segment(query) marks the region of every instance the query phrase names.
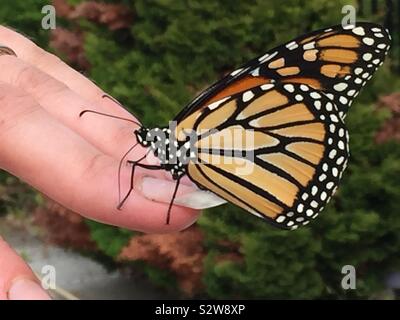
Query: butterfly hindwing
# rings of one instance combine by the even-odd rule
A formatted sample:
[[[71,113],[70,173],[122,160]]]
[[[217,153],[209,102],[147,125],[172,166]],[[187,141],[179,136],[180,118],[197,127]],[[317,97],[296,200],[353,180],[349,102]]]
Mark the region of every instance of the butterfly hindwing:
[[[329,200],[337,186],[348,159],[348,134],[334,103],[322,93],[305,84],[289,83],[271,84],[267,83],[243,92],[235,93],[227,99],[222,99],[202,109],[190,125],[190,129],[194,129],[199,139],[196,144],[198,161],[189,162],[187,171],[189,177],[200,186],[213,192],[225,199],[282,228],[294,229],[316,217]]]

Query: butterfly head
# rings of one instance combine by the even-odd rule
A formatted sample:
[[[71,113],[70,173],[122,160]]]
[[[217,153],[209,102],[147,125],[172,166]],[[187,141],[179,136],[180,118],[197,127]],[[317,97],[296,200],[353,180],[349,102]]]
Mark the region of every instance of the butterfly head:
[[[148,136],[149,131],[150,130],[144,127],[142,127],[134,131],[134,133],[139,144],[145,147],[147,147],[149,146],[151,142]]]

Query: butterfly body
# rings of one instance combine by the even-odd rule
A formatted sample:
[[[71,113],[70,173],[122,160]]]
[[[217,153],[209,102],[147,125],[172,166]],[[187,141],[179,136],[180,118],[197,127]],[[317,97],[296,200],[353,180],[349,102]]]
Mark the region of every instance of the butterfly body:
[[[173,179],[178,180],[187,173],[187,162],[195,159],[195,155],[190,151],[194,149],[187,144],[190,143],[189,139],[185,139],[185,141],[178,141],[172,133],[171,129],[166,127],[162,128],[156,128],[150,129],[142,127],[134,132],[138,142],[144,147],[149,149],[159,159],[160,165],[160,169],[170,172]]]

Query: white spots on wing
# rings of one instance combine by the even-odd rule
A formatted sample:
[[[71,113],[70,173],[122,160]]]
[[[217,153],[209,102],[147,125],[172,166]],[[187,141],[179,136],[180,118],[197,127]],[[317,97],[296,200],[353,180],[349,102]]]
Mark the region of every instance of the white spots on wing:
[[[355,34],[360,36],[364,36],[365,34],[364,28],[362,27],[355,27],[357,28],[353,28],[352,31]]]
[[[281,223],[285,221],[286,217],[284,215],[282,215],[280,216],[275,220],[279,223]]]
[[[318,206],[318,201],[317,203],[314,199],[313,201],[311,201],[310,205],[312,206],[310,207],[317,208]]]
[[[328,111],[332,111],[333,109],[333,104],[330,102],[328,102],[325,107],[326,107],[327,112]]]
[[[363,82],[361,78],[357,78],[353,81],[357,84],[361,84]]]
[[[321,183],[322,182],[327,178],[327,175],[325,174],[321,174],[318,179]]]
[[[309,196],[307,193],[304,193],[301,198],[305,201],[305,199],[306,201]]]
[[[334,89],[339,92],[343,91],[344,90],[348,87],[348,84],[343,82],[339,82],[341,83],[338,83],[334,85]]]
[[[385,30],[388,35],[389,39],[391,40],[392,38],[388,29],[386,28]]]
[[[230,98],[230,96],[227,97],[225,97],[222,99],[210,104],[208,107],[210,110],[213,110],[219,107],[222,103]]]
[[[383,31],[379,28],[372,28],[371,31],[374,32],[380,32]]]
[[[352,89],[353,90],[349,90],[347,93],[348,96],[354,96],[354,95],[356,92],[356,90]]]
[[[357,75],[361,74],[364,70],[362,68],[358,67],[356,69],[355,67],[354,73]]]
[[[336,123],[340,121],[339,120],[338,118],[335,114],[331,114],[330,117],[331,121]]]
[[[374,44],[374,39],[368,37],[364,37],[362,41],[364,42],[362,43],[366,43],[365,44],[370,46]]]
[[[336,160],[336,163],[337,165],[341,165],[343,162],[345,158],[342,156],[340,157]]]
[[[261,74],[259,73],[260,69],[259,66],[258,68],[257,68],[251,72],[251,75],[255,77],[257,77]]]
[[[372,57],[372,54],[370,53],[364,53],[362,57],[364,61],[370,61]]]
[[[374,59],[372,62],[373,64],[378,65],[380,63],[380,59]]]
[[[325,201],[327,197],[327,193],[324,191],[323,191],[320,196],[320,199],[323,201]]]
[[[339,149],[344,150],[345,148],[344,142],[343,141],[339,141],[338,144]]]
[[[311,190],[312,195],[315,196],[316,195],[318,191],[318,187],[317,186],[313,186]]]
[[[297,211],[300,213],[303,212],[304,208],[304,205],[303,204],[299,204],[297,207]]]
[[[309,91],[309,87],[306,85],[302,84],[301,86],[300,84],[300,89],[305,92]]]
[[[386,44],[382,43],[377,46],[379,49],[384,49],[388,46]]]
[[[385,36],[381,33],[374,33],[374,36],[378,38],[382,38]]]
[[[234,76],[240,73],[243,69],[244,68],[240,68],[236,70],[230,73],[232,74],[229,75]]]
[[[311,92],[310,95],[312,98],[317,99],[321,98],[321,95],[314,91],[315,92]]]
[[[311,209],[307,209],[306,211],[306,215],[309,217],[313,215],[314,213],[315,212]]]
[[[348,103],[348,99],[346,97],[342,96],[340,96],[339,101],[339,102],[343,104],[347,104]]]
[[[243,102],[246,102],[250,100],[254,97],[254,93],[253,92],[249,90],[250,91],[246,91],[243,95],[242,98]]]
[[[328,157],[331,159],[334,159],[336,157],[337,153],[338,152],[334,149],[332,149],[329,153]]]
[[[303,45],[303,49],[306,50],[314,49],[315,47],[315,42],[313,41],[314,42],[310,42],[308,43]]]
[[[333,188],[334,184],[333,182],[328,182],[326,185],[327,189],[329,190]]]
[[[263,63],[270,60],[271,59],[277,55],[278,53],[277,51],[273,52],[275,53],[269,54],[268,53],[262,56],[258,59],[261,63]]]
[[[304,99],[302,95],[300,94],[296,94],[295,98],[297,102],[298,100],[299,102],[303,100]]]
[[[260,86],[261,90],[266,91],[272,89],[274,86],[274,84],[267,83],[269,84],[264,84]]]
[[[334,100],[334,95],[330,93],[327,93],[326,95],[330,100]]]
[[[369,77],[371,75],[367,72],[363,74],[362,77],[363,78],[365,79]]]
[[[318,100],[314,102],[314,105],[317,110],[320,110],[321,109],[321,105],[322,105],[320,101],[319,102]]]
[[[291,42],[286,45],[286,48],[290,49],[288,50],[293,50],[297,48],[298,48],[298,44],[294,41]]]
[[[293,85],[291,84],[285,84],[284,87],[285,90],[291,93],[293,93],[295,89]]]

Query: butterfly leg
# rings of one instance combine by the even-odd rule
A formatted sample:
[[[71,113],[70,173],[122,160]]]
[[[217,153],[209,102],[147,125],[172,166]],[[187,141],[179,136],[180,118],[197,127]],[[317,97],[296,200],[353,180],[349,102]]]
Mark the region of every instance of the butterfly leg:
[[[118,210],[121,210],[122,207],[125,202],[130,195],[133,189],[134,183],[134,176],[136,165],[136,163],[135,162],[132,166],[130,181],[130,185],[129,189],[127,193],[124,197],[120,202],[117,207]]]
[[[166,224],[168,225],[170,221],[170,215],[173,203],[176,197],[177,192],[179,187],[180,181],[180,179],[177,179],[174,192],[170,203],[169,206],[167,213]]]
[[[143,164],[139,163],[146,157],[146,155],[144,156],[138,160],[134,161],[128,160],[127,163],[132,164],[132,167],[130,181],[130,185],[129,189],[127,193],[119,204],[118,203],[117,209],[120,210],[130,195],[132,191],[134,188],[134,177],[136,166],[151,170],[157,170],[161,169],[161,167],[156,165],[151,165]]]
[[[133,190],[134,180],[134,173],[136,166],[147,169],[152,170],[159,170],[162,168],[161,167],[157,165],[151,165],[138,163],[143,159],[139,159],[138,161],[126,161],[131,164],[132,164],[131,179],[130,189],[124,198],[118,206],[119,211],[120,209]],[[180,182],[179,178],[176,182],[175,188],[168,208],[166,222],[167,226],[170,222],[170,215],[172,207],[173,204],[176,197]]]

